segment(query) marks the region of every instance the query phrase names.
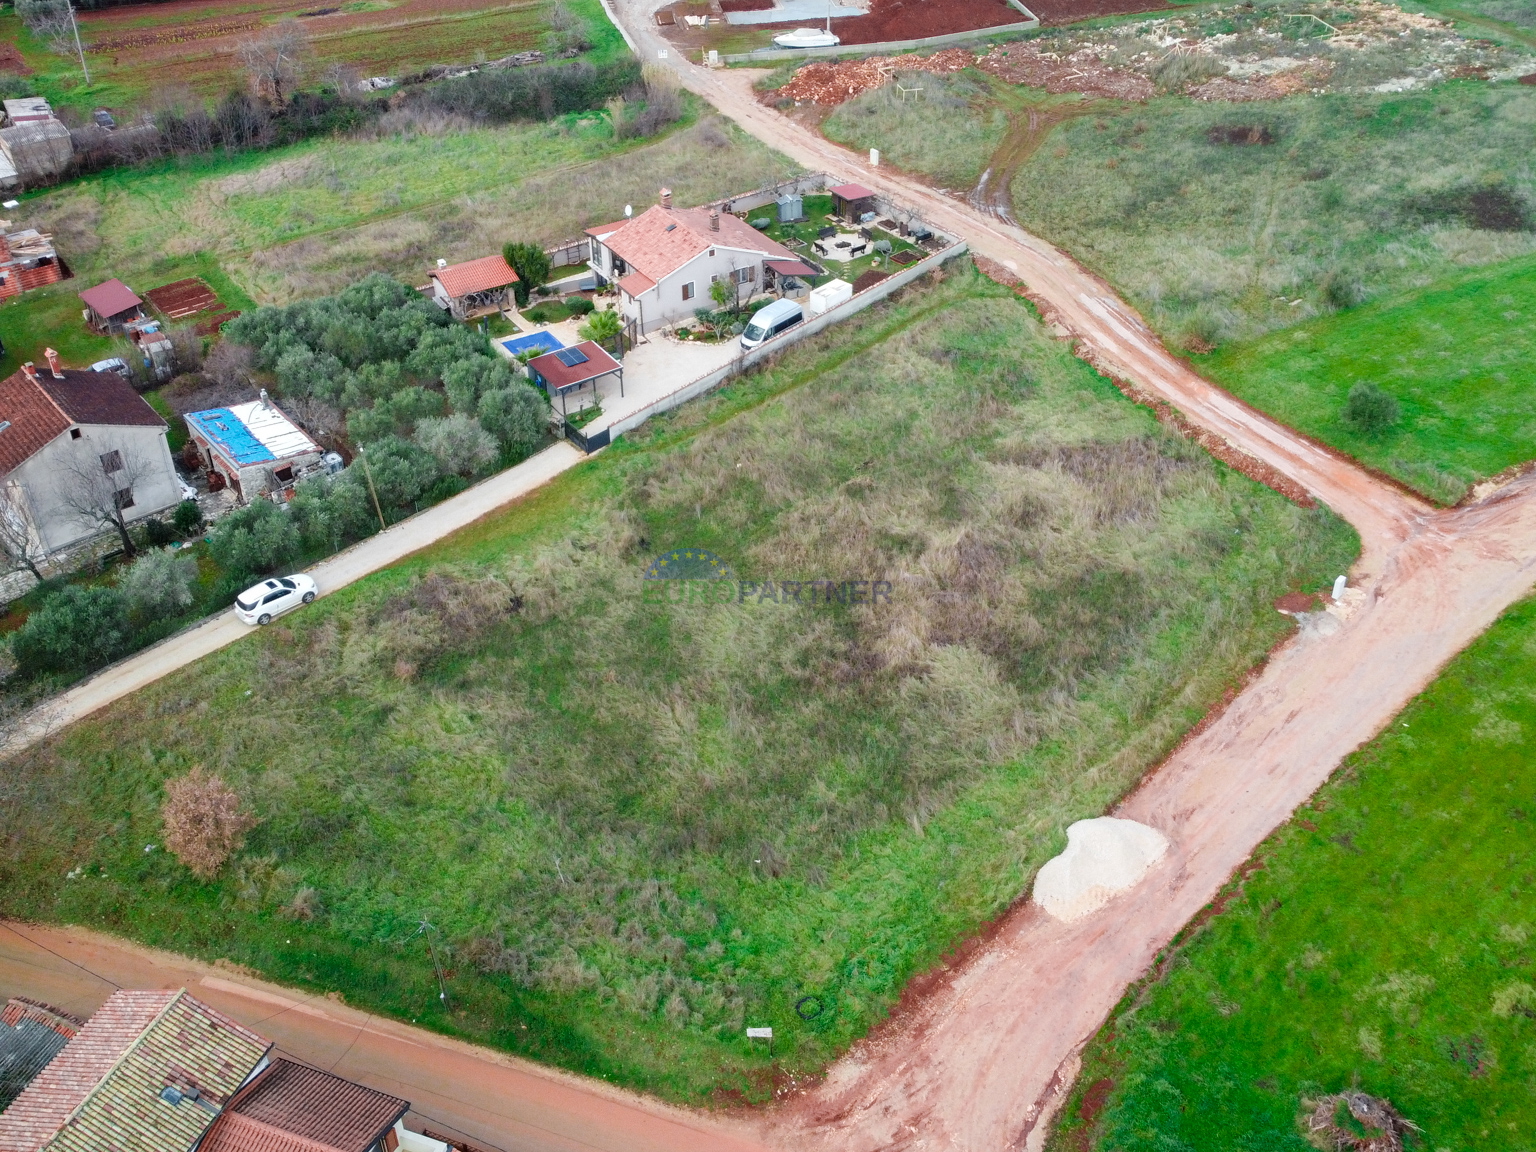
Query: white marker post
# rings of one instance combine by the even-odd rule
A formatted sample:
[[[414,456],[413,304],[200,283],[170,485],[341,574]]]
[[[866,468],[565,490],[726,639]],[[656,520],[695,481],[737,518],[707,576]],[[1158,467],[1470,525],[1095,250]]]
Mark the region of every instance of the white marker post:
[[[764,1039],[768,1041],[770,1059],[772,1059],[773,1035],[773,1029],[770,1027],[748,1027],[746,1030],[746,1035],[749,1040]]]
[[[869,151],[869,163],[871,168],[878,168],[880,155],[879,150],[872,147]]]
[[[1347,586],[1347,576],[1341,575],[1336,578],[1333,587],[1332,598],[1335,603],[1341,603],[1343,594]]]

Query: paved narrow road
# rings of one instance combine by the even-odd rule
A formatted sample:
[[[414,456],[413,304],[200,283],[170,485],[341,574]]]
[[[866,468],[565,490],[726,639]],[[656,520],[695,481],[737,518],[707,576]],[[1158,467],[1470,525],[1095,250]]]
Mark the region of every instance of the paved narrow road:
[[[310,569],[322,597],[413,554],[524,496],[586,458],[578,449],[563,441],[453,497],[323,561]],[[74,722],[252,633],[253,629],[236,620],[231,609],[105,669],[39,706],[0,733],[0,758],[17,753]]]
[[[572,1076],[356,1010],[322,997],[311,997],[220,968],[139,947],[93,932],[0,922],[0,1001],[18,993],[41,999],[83,1016],[95,1010],[116,987],[185,989],[272,1040],[285,1054],[413,1102],[409,1126],[464,1138],[490,1152],[766,1152],[758,1144],[708,1119],[597,1082]]]
[[[1469,508],[1440,512],[1242,404],[1168,353],[1144,322],[1108,285],[1038,237],[886,169],[877,169],[756,101],[750,71],[700,69],[670,49],[666,58],[689,86],[757,138],[809,167],[864,184],[919,209],[926,218],[1016,274],[1097,366],[1171,403],[1191,421],[1286,476],[1352,523],[1363,544],[1351,581],[1367,592],[1365,604],[1332,635],[1310,635],[1287,644],[1211,726],[1179,750],[1116,811],[1167,833],[1171,852],[1147,881],[1097,914],[1064,926],[1030,903],[1013,911],[990,943],[916,1006],[837,1062],[824,1084],[766,1115],[758,1126],[768,1142],[843,1152],[908,1149],[980,1152],[1041,1146],[1050,1114],[1075,1075],[1076,1055],[1160,949],[1211,899],[1264,838],[1325,781],[1344,756],[1377,733],[1459,651],[1536,582],[1536,476],[1528,475]],[[655,0],[611,0],[643,58],[656,61],[665,47],[649,14]]]

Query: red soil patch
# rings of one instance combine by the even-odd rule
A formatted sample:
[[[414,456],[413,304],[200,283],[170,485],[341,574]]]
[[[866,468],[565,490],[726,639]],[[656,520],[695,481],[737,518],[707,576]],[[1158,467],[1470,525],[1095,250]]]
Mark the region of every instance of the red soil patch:
[[[846,46],[918,39],[1022,22],[1024,18],[1019,11],[1000,0],[875,0],[870,12],[864,16],[835,18],[831,21],[832,29]],[[757,25],[753,28],[793,28],[805,21]]]
[[[859,276],[855,281],[853,287],[855,295],[862,292],[887,278],[889,274],[875,270],[868,270]]]
[[[1107,1078],[1101,1078],[1092,1083],[1082,1097],[1078,1112],[1079,1118],[1086,1123],[1091,1124],[1103,1109],[1114,1086],[1113,1080]]]
[[[774,0],[721,0],[720,8],[724,12],[759,11],[771,9],[774,5]]]
[[[33,71],[25,62],[21,54],[13,43],[0,43],[0,71],[22,75],[30,75]]]
[[[1173,6],[1158,0],[1023,0],[1024,4],[1039,17],[1043,26],[1064,25],[1087,19],[1105,16],[1160,11]]]
[[[1319,598],[1314,594],[1297,591],[1285,594],[1274,601],[1275,608],[1280,611],[1293,614],[1311,611],[1316,605]]]
[[[179,320],[203,311],[222,311],[223,305],[210,287],[198,277],[175,282],[146,292],[146,297],[154,307],[171,320]]]

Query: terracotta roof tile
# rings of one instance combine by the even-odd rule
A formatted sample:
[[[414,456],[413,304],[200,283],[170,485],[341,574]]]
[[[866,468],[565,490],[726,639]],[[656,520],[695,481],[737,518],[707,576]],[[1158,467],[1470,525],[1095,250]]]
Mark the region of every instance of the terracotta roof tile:
[[[0,1117],[0,1151],[34,1152],[46,1146],[51,1152],[185,1152],[202,1136],[223,1104],[239,1087],[271,1046],[268,1041],[181,991],[124,991],[116,992]],[[174,1105],[160,1095],[171,1086],[187,1095]]]
[[[47,367],[37,369],[39,385],[74,423],[89,424],[164,427],[166,422],[140,394],[116,372],[97,372],[63,368],[62,379],[55,379]]]
[[[58,404],[37,384],[33,383],[19,370],[0,382],[0,420],[9,424],[0,431],[0,471],[8,472],[16,468],[70,427],[73,422]]]
[[[656,281],[638,272],[633,272],[617,281],[618,287],[631,297],[637,296],[646,291],[656,286]]]
[[[859,200],[873,197],[875,193],[861,185],[853,183],[832,187],[829,191],[831,195],[839,197],[845,200]]]
[[[313,1152],[367,1152],[409,1108],[408,1102],[305,1065],[279,1058],[235,1098],[199,1152]]]
[[[506,286],[518,281],[518,276],[502,255],[493,255],[466,262],[432,270],[429,276],[438,280],[451,297],[458,298],[469,294]]]
[[[95,312],[100,316],[107,318],[141,305],[143,301],[119,279],[111,279],[103,283],[79,293],[79,297]]]
[[[770,239],[733,215],[722,213],[719,218],[719,231],[711,230],[709,212],[704,209],[666,209],[657,205],[627,222],[603,242],[630,267],[653,282],[659,282],[711,247],[723,247],[759,253],[768,257],[794,259],[794,253]]]
[[[21,369],[0,382],[0,421],[9,422],[0,432],[0,474],[15,469],[74,424],[90,424],[165,427],[165,420],[117,373],[63,369],[63,379],[55,379],[45,366],[37,370],[37,381],[30,380]]]

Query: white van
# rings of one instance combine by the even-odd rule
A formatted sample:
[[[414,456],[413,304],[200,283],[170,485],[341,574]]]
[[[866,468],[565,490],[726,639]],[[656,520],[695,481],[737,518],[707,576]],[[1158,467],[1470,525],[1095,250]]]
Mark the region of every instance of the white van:
[[[787,299],[782,299],[762,308],[752,316],[740,338],[741,345],[744,350],[751,350],[776,335],[804,321],[804,313],[800,303]]]

